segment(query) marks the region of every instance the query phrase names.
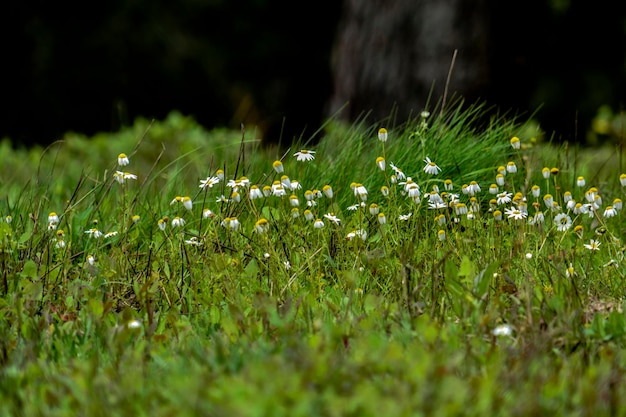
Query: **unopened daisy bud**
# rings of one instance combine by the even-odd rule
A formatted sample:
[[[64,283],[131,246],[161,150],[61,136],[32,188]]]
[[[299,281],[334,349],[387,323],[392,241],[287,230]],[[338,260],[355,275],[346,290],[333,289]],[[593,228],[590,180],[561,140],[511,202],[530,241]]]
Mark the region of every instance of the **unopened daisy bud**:
[[[294,218],[294,219],[299,217],[300,215],[300,213],[299,208],[295,207],[291,209],[291,217]]]
[[[157,224],[160,230],[163,231],[166,229],[167,223],[169,219],[167,216],[158,220]]]
[[[502,176],[506,176],[507,172],[506,167],[504,166],[499,166],[496,171],[496,174],[501,174]]]
[[[452,191],[453,189],[453,183],[451,179],[446,179],[444,182],[444,187],[446,191]]]
[[[193,203],[190,197],[189,196],[185,196],[182,200],[182,203],[185,208],[185,209],[190,210],[193,208]]]
[[[377,215],[379,212],[379,208],[377,204],[373,203],[371,205],[370,203],[369,210],[371,215]]]
[[[333,197],[333,190],[331,186],[329,185],[324,185],[322,189],[322,190],[324,194],[327,198],[332,199]]]
[[[518,137],[514,137],[510,139],[510,143],[513,149],[517,150],[520,149],[521,145],[520,139]]]
[[[378,138],[381,142],[385,142],[387,141],[388,133],[386,129],[384,128],[380,128],[378,132]]]
[[[292,207],[298,207],[299,205],[299,201],[297,196],[295,195],[291,195],[289,198],[290,203]]]
[[[387,221],[384,213],[380,212],[382,213],[378,213],[377,218],[380,225],[382,225],[386,224]]]
[[[560,172],[558,168],[554,167],[550,170],[551,175],[555,176],[559,174],[559,172]]]
[[[626,174],[621,174],[619,178],[620,182],[622,187],[626,187]]]
[[[222,169],[218,169],[215,173],[215,176],[221,181],[223,181],[225,176],[224,171]]]
[[[283,163],[279,160],[275,160],[277,161],[274,161],[272,165],[273,165],[274,170],[279,174],[284,172],[284,168]]]
[[[543,179],[548,179],[550,176],[550,169],[546,167],[545,166],[542,170],[542,176],[545,178]]]
[[[383,157],[379,157],[377,158],[376,159],[376,165],[383,171],[385,170],[386,166],[386,162],[384,158]]]
[[[273,191],[272,187],[268,185],[264,185],[262,189],[263,195],[266,197],[268,197],[272,195]]]
[[[511,161],[507,163],[506,169],[508,173],[515,173],[517,172],[517,168],[515,162]]]
[[[444,241],[446,239],[446,235],[445,230],[441,229],[440,229],[437,234],[440,241]]]
[[[580,187],[584,187],[586,184],[585,178],[583,176],[579,176],[577,179],[577,186]]]
[[[316,219],[313,226],[317,229],[320,229],[324,227],[324,222],[320,219]]]
[[[118,156],[118,165],[121,166],[127,166],[129,163],[129,159],[125,153],[120,153]]]
[[[5,218],[5,222],[8,224],[10,224],[12,221],[12,217],[11,215],[7,215]]]
[[[307,210],[304,211],[304,216],[306,220],[310,221],[314,219],[313,213],[311,212],[312,211],[307,209]]]
[[[499,210],[495,210],[493,213],[494,219],[497,221],[501,221],[502,219],[502,212]]]
[[[576,225],[573,230],[575,234],[576,234],[581,238],[582,238],[583,230],[583,226],[581,225]]]
[[[381,194],[385,197],[387,197],[389,194],[389,188],[386,186],[382,186],[381,189]]]
[[[505,182],[505,178],[503,174],[497,174],[496,177],[496,184],[499,186],[504,186]]]
[[[497,184],[491,184],[488,190],[490,194],[498,194],[499,189],[497,185]]]

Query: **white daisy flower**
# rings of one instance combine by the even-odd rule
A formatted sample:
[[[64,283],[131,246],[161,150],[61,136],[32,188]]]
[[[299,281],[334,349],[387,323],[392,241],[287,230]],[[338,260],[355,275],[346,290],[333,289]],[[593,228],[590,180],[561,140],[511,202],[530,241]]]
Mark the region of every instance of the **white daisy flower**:
[[[425,173],[432,175],[437,175],[440,171],[441,173],[441,169],[435,162],[431,161],[429,157],[426,157],[425,161],[424,159],[425,166],[423,169]]]
[[[304,150],[304,149],[300,151],[293,154],[295,155],[292,155],[297,157],[297,161],[310,161],[315,159],[315,158],[314,154],[317,152],[309,150]]]
[[[572,223],[572,219],[565,213],[559,213],[561,214],[557,214],[554,218],[554,222],[557,228],[557,230],[562,232],[566,231],[571,227]]]

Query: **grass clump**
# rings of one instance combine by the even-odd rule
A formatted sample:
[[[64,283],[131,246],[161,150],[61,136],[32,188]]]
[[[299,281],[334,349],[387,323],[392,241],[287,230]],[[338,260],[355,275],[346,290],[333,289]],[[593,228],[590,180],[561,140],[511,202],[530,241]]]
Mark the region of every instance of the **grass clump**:
[[[3,170],[0,237],[0,414],[7,415],[347,415],[441,415],[616,414],[624,409],[622,375],[626,326],[622,306],[624,248],[622,202],[626,180],[618,164],[606,164],[592,173],[574,149],[539,143],[519,122],[498,116],[484,123],[486,109],[480,106],[430,116],[427,112],[399,127],[328,124],[323,141],[283,151],[266,149],[240,132],[208,132],[176,113],[163,122],[140,122],[119,134],[88,139],[71,135],[44,151],[18,151],[2,146],[4,159],[28,161],[21,171]]]

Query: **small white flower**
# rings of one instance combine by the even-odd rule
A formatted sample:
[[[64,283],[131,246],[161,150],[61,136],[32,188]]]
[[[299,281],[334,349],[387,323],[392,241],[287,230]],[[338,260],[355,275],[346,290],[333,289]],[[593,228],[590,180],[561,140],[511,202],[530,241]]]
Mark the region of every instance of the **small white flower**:
[[[378,157],[376,160],[376,164],[379,168],[380,170],[385,171],[386,167],[386,163],[384,158],[382,157]]]
[[[205,179],[200,181],[200,183],[199,188],[203,189],[207,187],[212,189],[212,187],[220,182],[220,179],[216,176],[210,176]]]
[[[117,235],[119,233],[116,231],[111,231],[113,232],[109,232],[104,235],[104,238],[109,238]]]
[[[59,219],[58,215],[54,212],[51,212],[48,217],[48,223],[51,224],[57,224],[59,223]]]
[[[254,231],[258,233],[258,234],[262,234],[268,231],[269,229],[269,221],[263,218],[261,218],[255,223],[254,230]]]
[[[388,133],[386,129],[384,128],[380,128],[378,132],[378,139],[382,142],[386,142],[388,137]]]
[[[493,335],[497,337],[500,336],[511,336],[513,331],[511,326],[507,324],[502,324],[504,325],[499,325],[494,328],[492,332]]]
[[[333,191],[332,187],[329,185],[324,185],[322,189],[323,194],[327,197],[327,198],[332,199],[334,194]]]
[[[214,214],[210,209],[206,208],[202,211],[203,218],[209,218],[214,216]]]
[[[171,224],[172,228],[181,227],[185,225],[185,220],[182,218],[177,216],[173,220],[172,218]]]
[[[324,222],[320,219],[316,219],[316,221],[314,223],[314,228],[319,229],[323,228],[324,226]]]
[[[138,320],[132,320],[126,324],[127,328],[132,329],[136,329],[141,328],[141,322]]]
[[[240,223],[237,217],[231,217],[230,220],[229,225],[232,230],[236,231],[239,229],[240,225]]]
[[[515,173],[517,172],[517,168],[515,162],[511,161],[507,163],[506,170],[509,173]]]
[[[262,192],[257,185],[252,185],[249,190],[249,196],[250,200],[253,200],[263,198],[263,194]]]
[[[189,196],[186,196],[182,198],[182,203],[185,208],[185,209],[190,210],[193,208],[193,202]]]
[[[599,250],[599,246],[602,244],[599,241],[592,239],[591,238],[589,244],[584,244],[584,247],[588,249],[589,250],[595,250],[595,251]]]
[[[572,223],[572,219],[565,213],[559,213],[561,214],[557,214],[554,218],[554,222],[557,228],[557,230],[562,232],[566,231],[571,227]]]
[[[412,213],[407,213],[409,214],[404,214],[399,216],[399,220],[405,221],[409,220],[412,215]]]
[[[273,167],[276,172],[276,173],[280,174],[284,172],[284,167],[281,161],[279,160],[277,160],[273,162]]]
[[[437,175],[440,171],[441,173],[441,169],[435,162],[431,161],[429,157],[426,157],[425,161],[424,159],[425,166],[423,169],[425,173],[432,175]]]
[[[93,266],[95,263],[95,259],[93,255],[88,255],[87,258],[87,262],[91,265]]]
[[[293,154],[293,155],[297,157],[297,161],[310,161],[315,159],[315,151],[307,150],[302,150]]]
[[[341,220],[334,215],[334,213],[328,213],[324,214],[324,217],[337,225],[339,225]]]
[[[89,236],[96,239],[102,237],[103,234],[97,228],[93,228],[83,232],[86,234],[91,235]]]
[[[124,153],[120,153],[118,156],[118,165],[121,166],[126,166],[129,164],[129,160],[128,156]]]
[[[511,202],[512,193],[509,193],[505,191],[506,192],[504,192],[497,194],[497,200],[496,200],[498,205],[507,204]]]
[[[510,143],[513,149],[518,150],[521,148],[521,142],[519,138],[518,137],[514,137],[510,139]]]
[[[517,208],[511,208],[509,209],[505,209],[505,213],[509,219],[521,220],[527,217],[527,213],[522,211]]]
[[[185,244],[193,246],[202,246],[202,241],[197,238],[198,237],[193,236],[189,239],[184,241],[185,243]]]
[[[611,206],[607,206],[603,214],[604,217],[607,218],[613,217],[617,215],[617,210]]]

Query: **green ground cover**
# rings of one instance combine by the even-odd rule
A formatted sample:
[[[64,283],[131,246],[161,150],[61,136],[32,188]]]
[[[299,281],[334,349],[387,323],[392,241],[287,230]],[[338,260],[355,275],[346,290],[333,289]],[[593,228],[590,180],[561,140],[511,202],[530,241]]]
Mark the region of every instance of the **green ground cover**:
[[[191,119],[175,113],[162,122],[139,121],[120,132],[87,138],[71,133],[47,148],[15,149],[7,139],[0,144],[0,389],[0,416],[275,416],[620,415],[626,413],[624,285],[624,217],[622,207],[626,182],[620,147],[590,150],[542,140],[531,125],[505,115],[487,119],[484,106],[426,114],[400,126],[328,123],[320,143],[295,145],[288,149],[261,146],[255,132],[205,131]]]

